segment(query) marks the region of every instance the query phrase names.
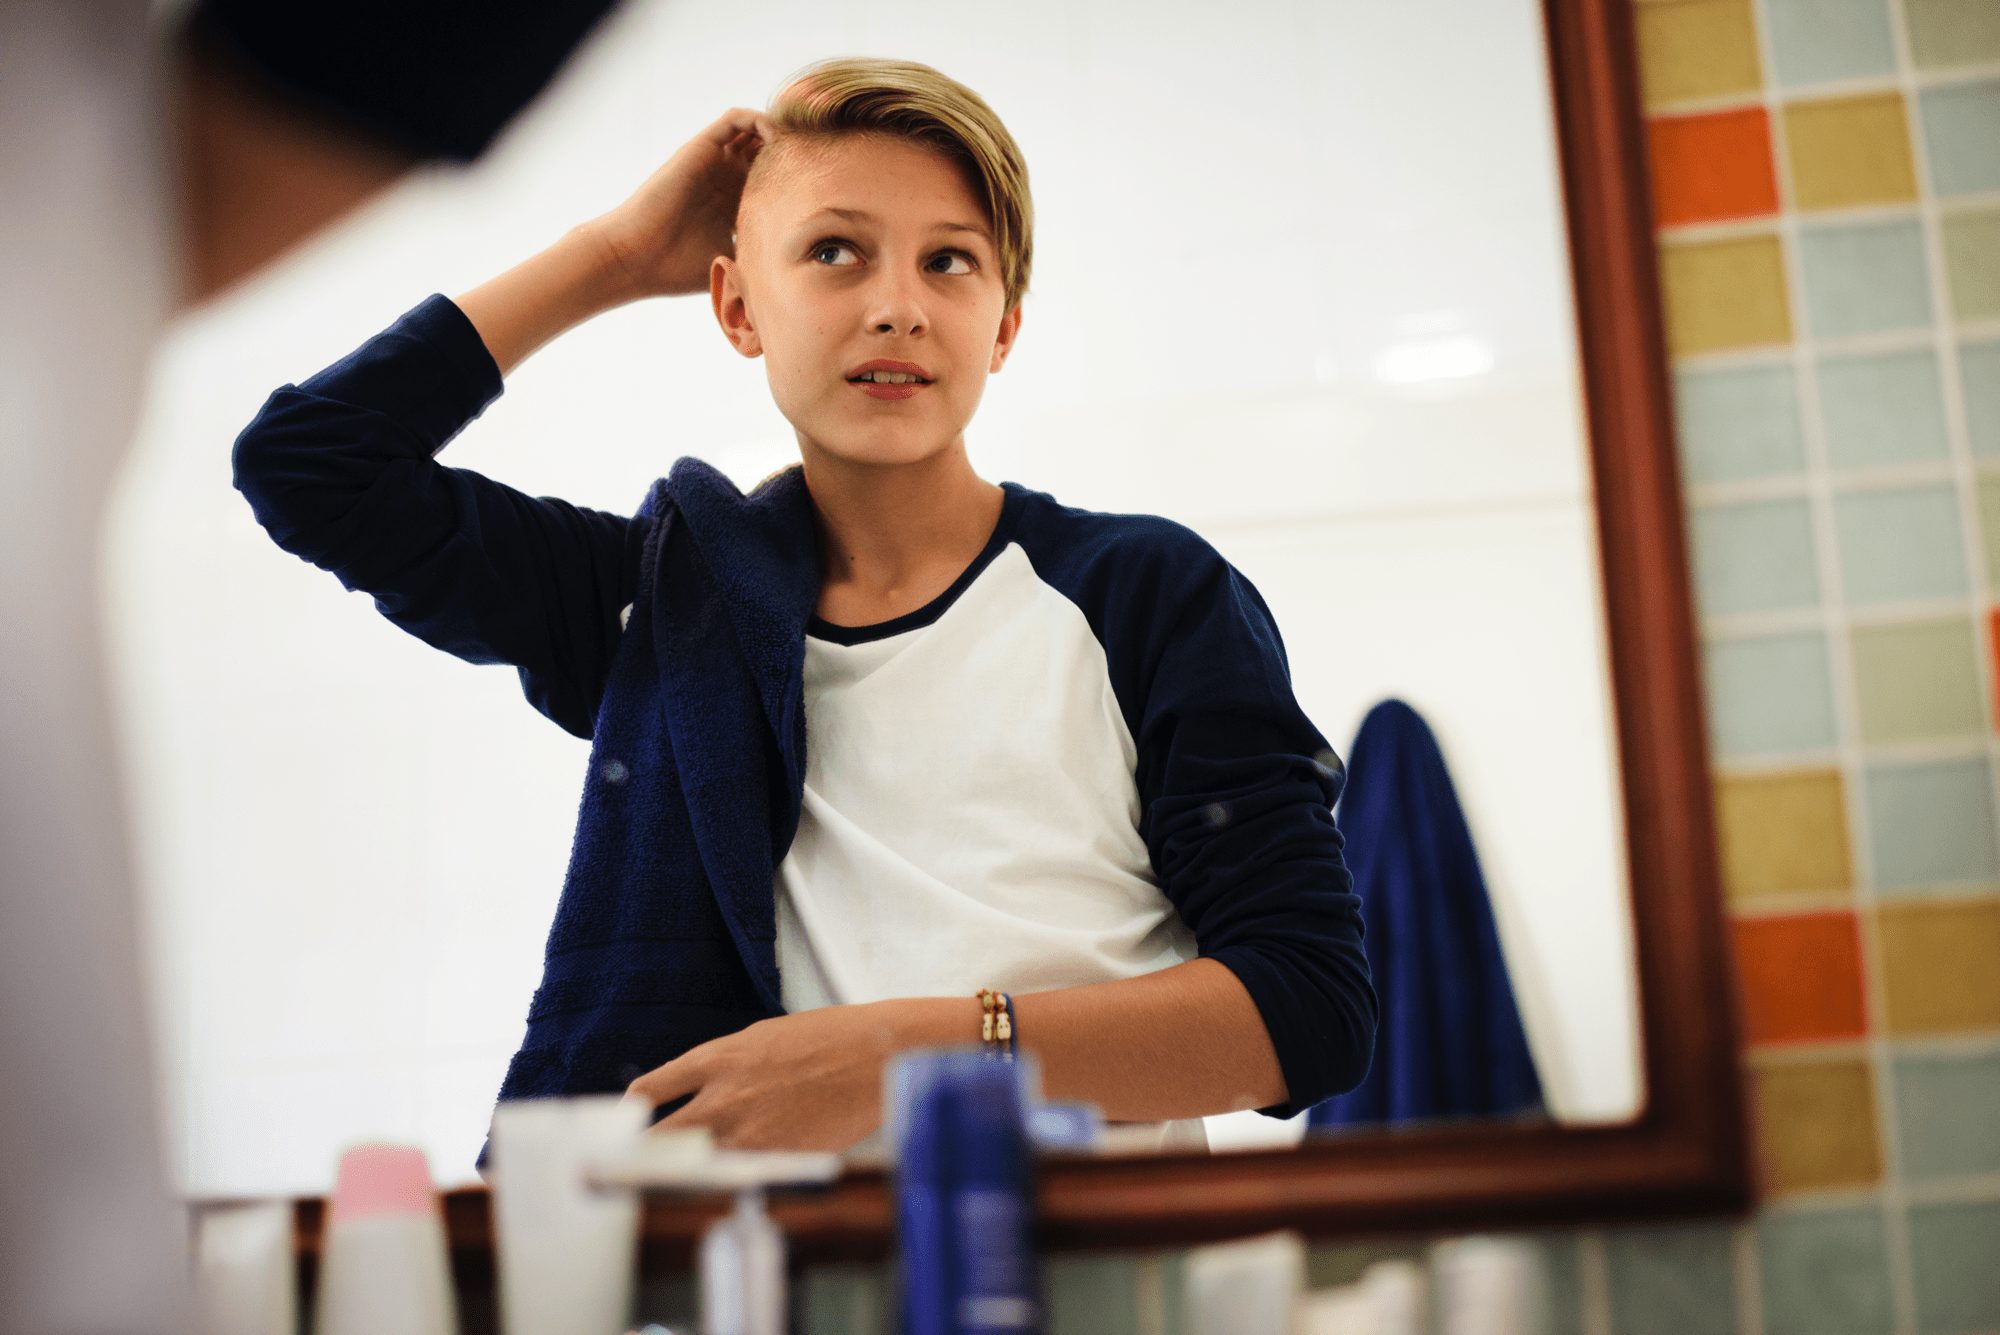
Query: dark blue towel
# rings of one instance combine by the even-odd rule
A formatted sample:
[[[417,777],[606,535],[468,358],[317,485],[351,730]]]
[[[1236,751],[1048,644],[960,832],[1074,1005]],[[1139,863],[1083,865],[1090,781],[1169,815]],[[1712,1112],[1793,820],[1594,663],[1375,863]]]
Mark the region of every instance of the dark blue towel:
[[[1359,1086],[1313,1107],[1307,1128],[1523,1114],[1542,1108],[1541,1086],[1513,996],[1489,898],[1469,832],[1436,740],[1422,718],[1405,702],[1391,698],[1371,708],[1353,742],[1348,761],[1348,782],[1336,814],[1362,906],[1365,948],[1382,1009],[1373,1067]]]

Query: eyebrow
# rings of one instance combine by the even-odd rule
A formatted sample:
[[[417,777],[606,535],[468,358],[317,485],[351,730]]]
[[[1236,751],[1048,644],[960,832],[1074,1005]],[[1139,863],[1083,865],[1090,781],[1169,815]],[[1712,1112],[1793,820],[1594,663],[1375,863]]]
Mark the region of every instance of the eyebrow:
[[[861,210],[830,206],[818,210],[802,221],[806,222],[825,214],[831,214],[855,222],[877,224],[880,220],[873,215]],[[992,238],[988,228],[963,222],[941,222],[933,225],[932,232],[969,232],[984,238],[991,244]]]

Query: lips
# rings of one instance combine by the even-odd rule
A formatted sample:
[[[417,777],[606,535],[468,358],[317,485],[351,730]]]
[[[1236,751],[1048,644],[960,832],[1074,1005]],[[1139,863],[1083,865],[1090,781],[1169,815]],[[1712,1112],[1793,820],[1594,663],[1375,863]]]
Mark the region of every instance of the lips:
[[[927,383],[935,379],[927,369],[912,362],[888,359],[874,359],[852,368],[846,373],[846,378],[851,381],[865,374],[878,371],[898,374],[915,375]]]

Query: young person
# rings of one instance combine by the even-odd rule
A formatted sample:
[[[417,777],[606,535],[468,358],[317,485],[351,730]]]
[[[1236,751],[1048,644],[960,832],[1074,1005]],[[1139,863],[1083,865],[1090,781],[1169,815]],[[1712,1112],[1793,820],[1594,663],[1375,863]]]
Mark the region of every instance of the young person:
[[[1037,1056],[1049,1097],[1089,1099],[1113,1121],[1151,1124],[1164,1147],[1205,1148],[1199,1117],[1246,1107],[1286,1117],[1361,1080],[1377,1025],[1357,906],[1331,814],[1345,771],[1295,700],[1279,631],[1253,585],[1194,531],[1158,516],[1093,512],[973,471],[963,431],[1018,337],[1033,245],[1027,171],[1011,135],[977,94],[921,63],[854,58],[809,66],[762,113],[732,109],[684,147],[623,204],[455,301],[435,294],[327,370],[276,391],[235,444],[236,484],[279,545],[371,593],[391,622],[464,660],[516,665],[531,703],[593,747],[579,827],[526,1032],[499,1096],[626,1091],[651,1100],[660,1126],[709,1126],[724,1146],[846,1149],[879,1128],[883,1065],[903,1048],[982,1041],[982,986],[1009,994],[1018,1047]],[[545,342],[605,309],[706,287],[721,331],[740,355],[763,358],[774,401],[795,430],[802,459],[744,494],[709,464],[682,456],[630,518],[527,495],[433,457],[499,394],[504,376]],[[883,363],[917,378],[895,385],[862,378]]]

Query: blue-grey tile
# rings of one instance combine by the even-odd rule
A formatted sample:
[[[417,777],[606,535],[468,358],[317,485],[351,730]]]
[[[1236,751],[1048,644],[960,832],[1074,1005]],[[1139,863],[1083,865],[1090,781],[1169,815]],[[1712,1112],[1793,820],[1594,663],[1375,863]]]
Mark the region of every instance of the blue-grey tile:
[[[1893,353],[1827,358],[1818,365],[1817,376],[1830,466],[1836,469],[1859,469],[1938,460],[1948,457],[1942,381],[1935,354],[1927,348]]]
[[[1786,87],[1891,74],[1895,72],[1895,51],[1886,0],[1768,0],[1765,6],[1777,82]]]
[[[1757,1223],[1765,1335],[1892,1335],[1895,1325],[1889,1284],[1886,1227],[1880,1205],[1856,1209],[1766,1212]]]
[[[1845,492],[1835,497],[1835,522],[1845,599],[1850,607],[1965,594],[1971,587],[1956,490],[1949,483],[1917,487]]]
[[[1697,603],[1704,617],[1816,607],[1820,597],[1809,503],[1803,498],[1697,506],[1692,513],[1692,547]]]
[[[1823,632],[1801,633],[1711,641],[1704,648],[1704,676],[1711,745],[1719,760],[1831,750],[1837,742],[1827,642]]]
[[[2000,1328],[2000,1201],[1919,1204],[1911,1207],[1908,1216],[1919,1335],[1957,1335]]]
[[[794,1284],[793,1305],[798,1316],[797,1327],[814,1335],[883,1335],[894,1326],[889,1306],[891,1294],[887,1267],[863,1265],[824,1265],[810,1267]]]
[[[1911,763],[1876,763],[1865,768],[1864,803],[1868,819],[1874,877],[1878,889],[1885,894],[1992,878],[2000,873],[2000,839],[1997,835],[1989,765],[1984,756],[1965,759]]]
[[[1578,1253],[1578,1235],[1573,1233],[1546,1233],[1528,1239],[1537,1247],[1543,1262],[1547,1299],[1545,1335],[1584,1335],[1585,1327],[1580,1259]]]
[[[1180,1250],[1161,1254],[1163,1301],[1162,1335],[1187,1335],[1186,1302],[1186,1254]]]
[[[1692,484],[1738,481],[1802,473],[1805,465],[1795,376],[1790,365],[1678,371],[1675,380],[1677,428],[1684,476]]]
[[[1908,1179],[1919,1180],[2000,1173],[2000,1053],[1923,1053],[1898,1052],[1892,1065],[1902,1172]]]
[[[1799,235],[1808,321],[1811,334],[1822,337],[1922,328],[1932,321],[1929,279],[1921,224],[1914,219],[1865,224],[1838,224],[1807,227]]]
[[[1138,1335],[1136,1267],[1130,1256],[1055,1255],[1042,1261],[1042,1279],[1048,1308],[1046,1326],[1051,1335]]]
[[[1667,1226],[1616,1230],[1606,1234],[1613,1330],[1619,1335],[1688,1335],[1696,1330],[1707,1335],[1729,1335],[1737,1329],[1731,1224],[1671,1225]]]
[[[2000,80],[1989,80],[1926,90],[1920,96],[1925,137],[1930,162],[1932,190],[1938,197],[2000,189]]]
[[[1963,389],[1971,448],[1976,455],[2000,458],[2000,342],[1963,344],[1959,349],[1961,380]]]

